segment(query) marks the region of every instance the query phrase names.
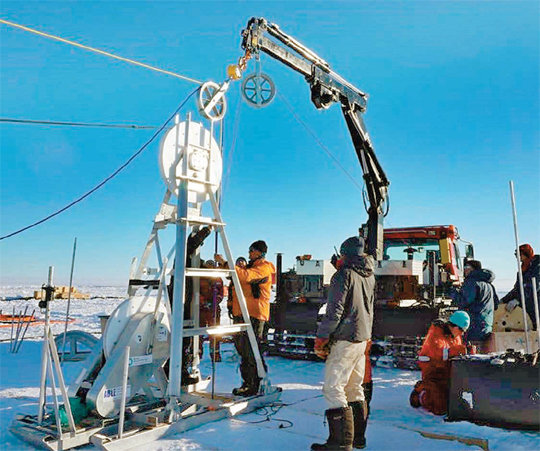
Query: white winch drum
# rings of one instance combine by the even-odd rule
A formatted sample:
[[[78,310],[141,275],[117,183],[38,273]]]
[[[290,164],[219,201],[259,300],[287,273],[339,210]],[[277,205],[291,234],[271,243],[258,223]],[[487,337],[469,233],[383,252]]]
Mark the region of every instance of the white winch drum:
[[[134,296],[122,302],[113,312],[107,322],[103,335],[103,349],[106,360],[112,351],[121,334],[124,330],[132,315],[139,313],[153,313],[155,308],[156,297],[140,296]],[[161,316],[161,321],[155,326],[164,327],[170,334],[170,325],[167,310],[162,299],[158,308],[158,320]]]
[[[200,122],[183,121],[173,127],[166,132],[160,143],[159,162],[160,173],[170,192],[177,196],[183,170],[184,155],[187,154],[187,176],[190,180],[188,187],[188,201],[201,203],[209,199],[204,184],[192,180],[199,180],[212,183],[211,189],[214,194],[220,186],[222,174],[222,158],[219,146],[209,130],[205,129]]]

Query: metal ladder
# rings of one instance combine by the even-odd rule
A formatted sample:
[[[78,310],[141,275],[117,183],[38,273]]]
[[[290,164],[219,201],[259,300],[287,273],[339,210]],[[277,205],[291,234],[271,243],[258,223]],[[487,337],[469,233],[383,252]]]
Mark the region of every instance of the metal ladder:
[[[242,291],[227,237],[225,231],[225,227],[214,192],[220,186],[209,180],[211,172],[210,143],[207,148],[190,143],[189,130],[192,123],[188,115],[183,146],[177,140],[177,146],[183,152],[178,158],[183,160],[177,165],[182,169],[175,174],[178,184],[177,205],[171,203],[172,194],[169,187],[166,192],[159,211],[154,220],[152,229],[140,262],[135,269],[136,261],[132,262],[128,295],[133,296],[140,287],[147,287],[147,294],[152,289],[164,290],[166,300],[168,295],[160,279],[149,279],[142,277],[167,273],[166,262],[170,262],[174,253],[174,279],[171,320],[170,361],[168,397],[178,399],[182,393],[181,384],[182,362],[182,343],[184,337],[194,337],[193,350],[193,369],[198,371],[198,337],[202,335],[214,335],[246,333],[255,359],[262,394],[268,388],[269,384],[250,319],[244,295]],[[243,319],[243,323],[205,327],[199,327],[199,279],[205,277],[212,278],[231,277],[237,295]],[[228,267],[209,269],[186,267],[187,256],[187,242],[190,231],[198,231],[202,226],[207,226],[219,233]],[[205,170],[206,177],[197,178],[188,176],[188,147],[208,152],[208,166]],[[167,255],[163,255],[159,239],[159,231],[172,224],[176,225],[176,243]],[[192,320],[183,321],[188,277],[193,279],[192,310]],[[202,216],[202,202],[189,197],[197,189],[204,193],[211,203],[213,218]],[[150,271],[145,267],[153,246],[156,250],[159,269]],[[199,260],[197,251],[195,257],[191,259],[196,265]]]
[[[187,337],[204,335],[231,334],[247,332],[251,348],[256,361],[258,376],[261,380],[262,390],[267,384],[267,378],[255,335],[251,323],[244,295],[241,288],[239,279],[235,269],[221,268],[210,269],[188,268],[182,264],[186,259],[184,252],[178,252],[179,248],[178,244],[187,240],[188,228],[192,225],[200,226],[204,225],[209,226],[217,230],[220,236],[226,259],[229,268],[234,268],[234,262],[225,231],[225,226],[215,197],[211,189],[211,183],[204,182],[212,207],[214,219],[206,218],[199,216],[190,216],[188,211],[184,211],[177,221],[177,247],[173,299],[173,326],[171,334],[171,377],[169,383],[169,396],[179,396],[181,391],[180,386],[181,364],[182,355],[181,346],[174,347],[172,343],[181,343],[183,337]],[[179,305],[184,305],[185,297],[186,277],[198,278],[205,277],[231,277],[238,299],[244,323],[205,327],[185,327],[183,319],[183,308],[175,308]],[[198,303],[194,302],[194,308],[198,310]],[[181,200],[179,195],[179,212],[181,207]]]

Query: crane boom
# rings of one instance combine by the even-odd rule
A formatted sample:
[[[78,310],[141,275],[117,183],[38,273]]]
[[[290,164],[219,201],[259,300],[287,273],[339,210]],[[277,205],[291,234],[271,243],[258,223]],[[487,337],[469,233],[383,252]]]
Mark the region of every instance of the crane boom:
[[[242,46],[248,57],[263,52],[303,75],[309,84],[311,92],[311,99],[317,109],[325,109],[339,101],[362,170],[368,199],[367,245],[369,253],[375,256],[378,260],[382,259],[384,205],[388,195],[389,181],[377,158],[361,114],[367,109],[367,94],[363,92],[334,72],[326,61],[292,37],[281,31],[277,25],[270,23],[263,18],[251,18],[242,33]]]

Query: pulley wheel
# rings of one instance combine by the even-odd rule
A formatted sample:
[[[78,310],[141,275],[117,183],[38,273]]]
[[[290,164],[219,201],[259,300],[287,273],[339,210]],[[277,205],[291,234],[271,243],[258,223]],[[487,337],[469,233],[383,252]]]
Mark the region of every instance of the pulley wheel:
[[[212,81],[209,81],[202,84],[199,90],[198,104],[200,113],[207,118],[213,121],[221,120],[225,116],[227,106],[226,102],[225,93],[226,89],[222,89],[222,86]]]
[[[276,91],[274,83],[269,76],[263,73],[253,73],[245,78],[242,84],[242,94],[247,103],[257,108],[261,108],[267,106],[274,99]]]

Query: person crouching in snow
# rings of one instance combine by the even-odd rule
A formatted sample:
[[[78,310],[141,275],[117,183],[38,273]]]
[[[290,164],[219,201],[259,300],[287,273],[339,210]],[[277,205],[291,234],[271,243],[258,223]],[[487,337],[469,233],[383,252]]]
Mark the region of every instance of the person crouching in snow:
[[[436,320],[431,325],[420,352],[418,358],[423,380],[417,382],[410,396],[410,403],[412,407],[422,407],[437,415],[444,415],[447,411],[449,395],[449,387],[451,363],[450,358],[467,353],[466,347],[463,343],[462,338],[463,333],[467,330],[470,324],[470,317],[466,312],[458,310],[451,315],[448,321]]]
[[[364,253],[364,239],[357,237],[351,237],[344,241],[340,249],[342,259],[339,268],[332,278],[329,289],[326,313],[318,329],[315,344],[315,351],[318,356],[326,359],[323,392],[328,408],[325,412],[329,428],[329,436],[325,444],[316,443],[311,445],[311,450],[351,450],[353,446],[360,449],[366,447],[365,434],[368,410],[362,385],[365,371],[366,349],[372,330],[375,280],[374,275],[374,258]]]

